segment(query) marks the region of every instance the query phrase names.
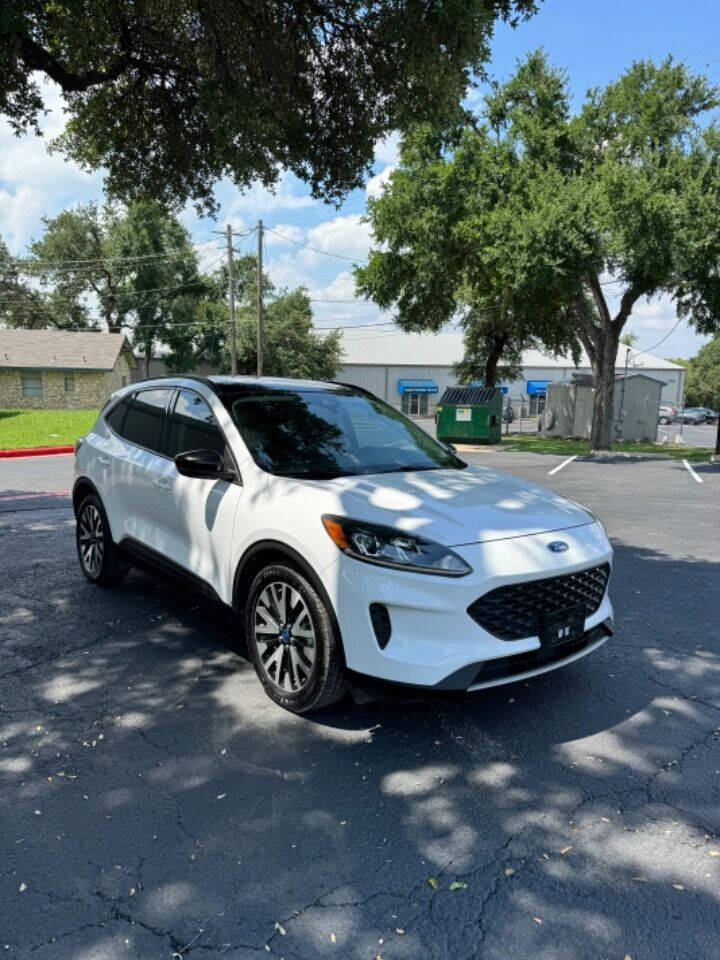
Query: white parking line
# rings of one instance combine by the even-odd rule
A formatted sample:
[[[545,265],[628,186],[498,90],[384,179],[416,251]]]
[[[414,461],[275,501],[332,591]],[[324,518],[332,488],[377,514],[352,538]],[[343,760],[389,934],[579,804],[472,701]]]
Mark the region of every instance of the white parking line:
[[[551,470],[549,471],[548,475],[552,475],[556,473],[562,469],[570,463],[577,458],[578,454],[570,457]]]
[[[696,482],[701,484],[705,481],[698,475],[690,464],[687,459],[683,459],[682,463]]]

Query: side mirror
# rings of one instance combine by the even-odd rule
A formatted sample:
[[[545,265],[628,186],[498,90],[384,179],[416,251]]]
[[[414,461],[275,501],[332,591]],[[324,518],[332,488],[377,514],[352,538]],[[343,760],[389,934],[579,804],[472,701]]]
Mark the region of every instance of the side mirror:
[[[234,478],[234,472],[226,468],[224,457],[217,451],[206,449],[195,450],[183,452],[175,456],[174,460],[177,470],[181,475],[194,478],[230,480]]]

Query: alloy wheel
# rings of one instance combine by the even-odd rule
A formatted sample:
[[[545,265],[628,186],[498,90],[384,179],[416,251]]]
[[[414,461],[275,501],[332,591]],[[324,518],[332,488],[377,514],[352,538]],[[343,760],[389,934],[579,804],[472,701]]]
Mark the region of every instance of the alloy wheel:
[[[298,693],[308,684],[314,669],[317,649],[315,629],[307,606],[299,591],[287,583],[275,581],[268,584],[257,597],[253,613],[254,635],[263,672],[272,685],[283,693]]]
[[[92,504],[88,504],[82,511],[79,520],[79,533],[78,537],[80,557],[84,568],[88,575],[93,578],[97,577],[101,572],[105,550],[105,541],[103,524],[101,516],[97,508]]]

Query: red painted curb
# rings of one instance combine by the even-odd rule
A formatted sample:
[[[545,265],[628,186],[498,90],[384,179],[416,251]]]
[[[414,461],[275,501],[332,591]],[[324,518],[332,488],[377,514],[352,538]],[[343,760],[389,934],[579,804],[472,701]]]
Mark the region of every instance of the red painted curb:
[[[56,454],[68,454],[74,452],[74,446],[59,446],[55,447],[20,448],[14,449],[0,449],[0,459],[53,455]]]

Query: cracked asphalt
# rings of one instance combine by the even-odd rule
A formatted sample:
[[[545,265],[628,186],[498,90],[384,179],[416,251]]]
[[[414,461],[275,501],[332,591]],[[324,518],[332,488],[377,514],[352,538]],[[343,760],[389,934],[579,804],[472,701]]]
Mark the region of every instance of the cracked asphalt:
[[[616,610],[616,636],[600,651],[561,671],[476,695],[409,703],[344,704],[302,719],[276,708],[260,691],[234,621],[137,573],[112,591],[90,587],[77,570],[69,505],[70,457],[0,463],[0,956],[45,960],[171,960],[178,957],[307,960],[616,960],[717,960],[720,921],[720,466],[696,466],[701,485],[678,462],[573,462],[553,476],[546,475],[562,458],[485,452],[469,456],[545,484],[587,505],[602,518],[617,550],[611,591]]]

